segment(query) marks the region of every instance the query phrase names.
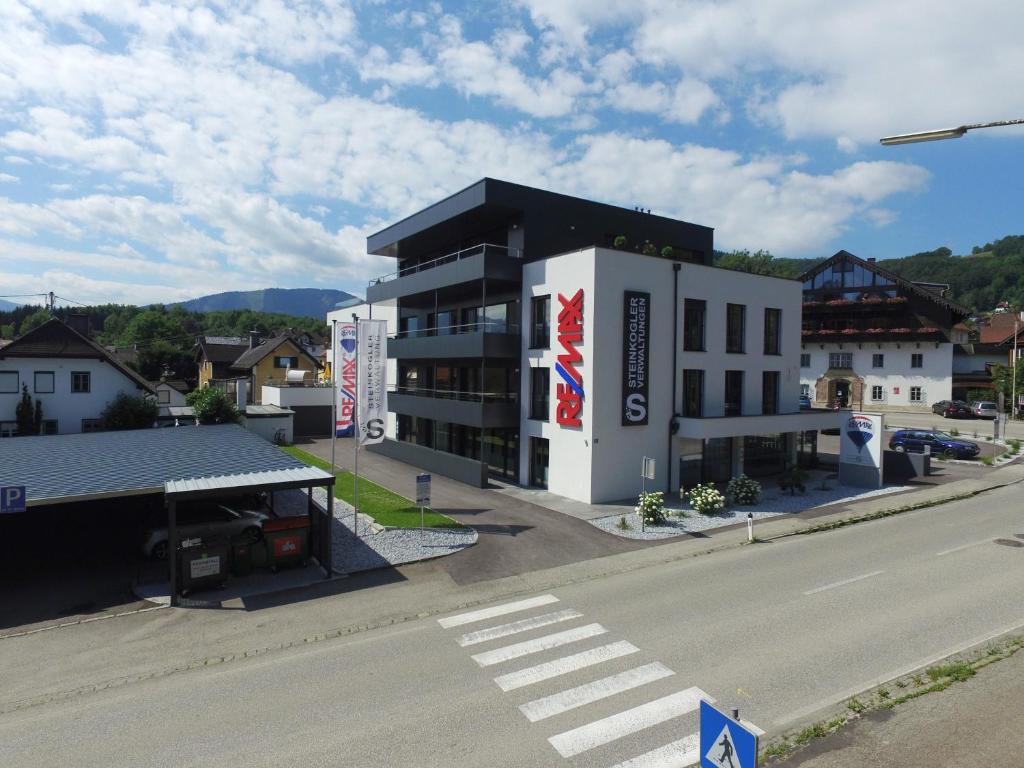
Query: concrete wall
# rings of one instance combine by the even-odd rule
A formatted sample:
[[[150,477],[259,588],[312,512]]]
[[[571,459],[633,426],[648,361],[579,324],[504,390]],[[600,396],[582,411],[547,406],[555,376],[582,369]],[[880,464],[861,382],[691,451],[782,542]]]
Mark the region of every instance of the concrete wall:
[[[331,406],[333,390],[330,386],[310,387],[284,387],[263,385],[261,389],[261,403],[276,405],[285,408],[296,406]]]
[[[286,444],[294,442],[293,419],[291,413],[280,416],[266,417],[251,417],[243,416],[241,422],[246,429],[262,437],[269,442],[274,442],[274,436],[278,429],[284,429],[285,433],[284,437]]]

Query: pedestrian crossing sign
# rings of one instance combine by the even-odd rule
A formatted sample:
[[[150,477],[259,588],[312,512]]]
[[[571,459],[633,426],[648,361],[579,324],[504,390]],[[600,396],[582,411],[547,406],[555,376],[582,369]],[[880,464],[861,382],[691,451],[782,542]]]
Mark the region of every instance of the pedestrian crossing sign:
[[[700,707],[700,742],[701,768],[756,768],[758,745],[758,736],[754,731],[718,710],[706,701],[702,700]]]

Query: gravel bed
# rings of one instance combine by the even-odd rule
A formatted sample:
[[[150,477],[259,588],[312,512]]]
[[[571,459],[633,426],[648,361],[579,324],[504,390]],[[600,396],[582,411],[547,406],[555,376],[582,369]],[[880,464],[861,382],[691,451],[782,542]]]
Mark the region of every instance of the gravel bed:
[[[665,523],[660,525],[647,525],[643,532],[639,516],[633,511],[625,515],[626,522],[630,527],[625,530],[618,527],[623,515],[614,515],[592,519],[590,523],[602,530],[624,538],[647,540],[656,540],[680,536],[744,522],[749,512],[755,520],[801,512],[806,510],[838,503],[854,501],[908,490],[913,486],[890,486],[867,491],[855,487],[836,485],[830,480],[828,490],[822,490],[820,478],[812,478],[808,481],[806,493],[794,496],[769,487],[764,489],[759,503],[747,506],[733,505],[713,515],[704,515],[694,511],[688,502],[666,503],[666,512],[669,516]]]

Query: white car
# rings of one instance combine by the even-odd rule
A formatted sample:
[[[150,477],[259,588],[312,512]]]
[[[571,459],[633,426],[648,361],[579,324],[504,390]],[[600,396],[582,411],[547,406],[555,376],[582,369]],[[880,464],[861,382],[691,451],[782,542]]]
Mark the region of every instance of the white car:
[[[259,511],[232,508],[220,502],[200,502],[179,505],[176,511],[176,521],[179,540],[215,536],[225,536],[234,542],[240,541],[257,542],[262,536],[262,522],[271,516]],[[162,560],[167,557],[169,535],[166,525],[149,529],[145,532],[143,540],[143,551],[146,556]]]
[[[998,415],[998,410],[996,402],[984,401],[977,401],[971,404],[971,409],[974,416],[979,418],[996,419]]]

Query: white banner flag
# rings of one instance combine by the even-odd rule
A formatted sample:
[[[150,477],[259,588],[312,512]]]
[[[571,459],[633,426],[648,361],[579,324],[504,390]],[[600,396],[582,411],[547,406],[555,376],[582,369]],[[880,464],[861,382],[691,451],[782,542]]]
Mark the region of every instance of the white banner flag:
[[[367,445],[383,442],[387,423],[386,364],[386,320],[361,320],[358,324],[357,364],[359,369],[357,426],[359,445]]]

